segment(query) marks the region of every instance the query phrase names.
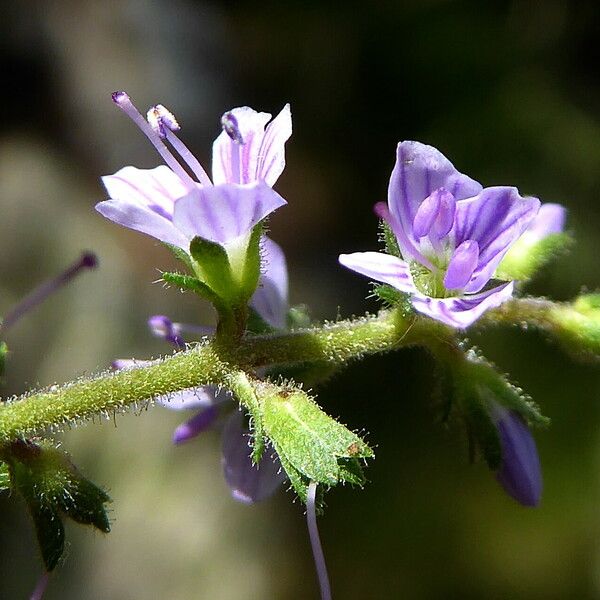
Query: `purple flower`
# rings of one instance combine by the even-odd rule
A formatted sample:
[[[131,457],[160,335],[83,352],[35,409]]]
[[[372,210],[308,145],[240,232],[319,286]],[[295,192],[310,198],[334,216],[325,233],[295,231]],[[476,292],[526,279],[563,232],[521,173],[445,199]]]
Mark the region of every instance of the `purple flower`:
[[[289,105],[265,128],[271,116],[266,113],[259,113],[247,107],[233,109],[223,116],[224,130],[215,141],[213,151],[213,173],[214,185],[198,161],[175,134],[179,126],[173,115],[160,104],[150,109],[147,120],[140,114],[124,92],[115,92],[112,99],[142,130],[161,155],[167,165],[148,170],[126,167],[114,174],[101,178],[111,198],[96,205],[96,209],[105,217],[121,225],[142,232],[188,252],[191,239],[199,236],[224,246],[228,251],[237,252],[246,246],[251,229],[271,213],[287,202],[271,188],[284,168],[284,144],[291,134],[291,119]],[[186,168],[196,176],[197,181],[191,177]]]
[[[539,504],[542,490],[542,480],[540,464],[535,442],[532,435],[522,417],[515,411],[494,404],[491,413],[500,437],[502,457],[501,465],[496,475],[498,481],[509,495],[525,506],[535,507]]]
[[[386,221],[396,238],[402,257],[374,252],[343,254],[338,258],[341,264],[373,279],[388,284],[409,295],[416,310],[453,327],[467,328],[488,309],[498,305],[512,296],[513,282],[488,285],[499,263],[511,246],[527,228],[537,214],[540,204],[537,198],[521,197],[515,187],[498,186],[483,189],[479,183],[462,174],[435,148],[417,142],[408,141],[398,144],[396,164],[390,179],[387,205],[379,202],[375,208],[377,214]]]

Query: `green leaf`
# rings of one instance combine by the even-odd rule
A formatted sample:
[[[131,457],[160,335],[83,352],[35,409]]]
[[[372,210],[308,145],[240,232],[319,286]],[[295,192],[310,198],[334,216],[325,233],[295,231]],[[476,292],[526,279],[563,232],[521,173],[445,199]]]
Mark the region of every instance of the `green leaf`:
[[[280,388],[269,383],[258,382],[257,386],[263,409],[263,421],[265,432],[273,444],[284,465],[290,466],[295,470],[289,476],[295,488],[311,481],[331,486],[346,482],[361,485],[364,479],[358,472],[352,461],[362,458],[373,458],[373,452],[362,439],[322,411],[306,393],[298,389]]]
[[[505,280],[512,280],[525,281],[531,278],[544,266],[552,260],[568,251],[573,244],[573,239],[568,233],[559,233],[548,235],[540,240],[530,241],[526,232],[511,248],[499,265],[496,272],[496,277]]]
[[[39,545],[46,571],[51,572],[57,565],[64,551],[65,537],[64,527],[61,519],[57,511],[50,505],[32,499],[27,503],[30,514],[33,520]]]

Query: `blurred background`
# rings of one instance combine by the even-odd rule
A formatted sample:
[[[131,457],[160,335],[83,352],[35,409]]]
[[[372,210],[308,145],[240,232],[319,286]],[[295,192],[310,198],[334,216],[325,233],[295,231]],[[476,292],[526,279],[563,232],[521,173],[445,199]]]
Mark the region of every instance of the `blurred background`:
[[[295,132],[287,147],[287,167],[276,188],[290,203],[270,220],[271,236],[285,248],[290,266],[291,301],[308,303],[316,320],[376,310],[365,279],[337,267],[338,253],[377,248],[373,203],[384,199],[397,141],[411,138],[437,146],[463,171],[486,185],[511,184],[546,201],[566,204],[577,246],[538,277],[527,291],[561,300],[600,285],[598,259],[600,143],[599,6],[595,0],[499,1],[422,0],[330,3],[305,1],[249,2],[31,0],[1,3],[0,72],[5,91],[0,97],[0,315],[36,284],[61,270],[85,249],[97,251],[102,265],[51,299],[12,330],[7,340],[11,350],[3,396],[103,369],[116,357],[153,357],[169,350],[145,328],[148,315],[162,313],[183,322],[212,323],[214,315],[200,301],[153,283],[174,261],[154,240],[104,221],[92,208],[105,195],[98,178],[129,164],[150,168],[161,162],[140,132],[111,104],[110,92],[124,88],[142,109],[160,101],[174,111],[183,127],[182,137],[207,167],[222,112],[243,104],[274,113],[291,102]],[[335,598],[485,599],[600,599],[600,368],[572,361],[538,333],[503,330],[474,335],[474,342],[540,403],[554,425],[536,434],[545,477],[544,501],[538,510],[526,510],[505,496],[484,464],[469,465],[463,430],[440,426],[432,401],[432,360],[421,350],[404,351],[351,366],[320,391],[320,404],[354,429],[365,429],[377,452],[365,490],[338,489],[328,495],[328,509],[320,524]],[[88,477],[110,490],[114,530],[107,536],[67,524],[69,550],[50,586],[46,599],[244,600],[317,598],[317,590],[301,505],[286,491],[259,506],[247,507],[231,501],[220,471],[219,433],[213,431],[181,447],[172,447],[169,437],[182,416],[157,407],[140,417],[132,414],[65,433],[59,439]],[[17,498],[0,499],[0,599],[27,598],[42,568],[31,525]]]

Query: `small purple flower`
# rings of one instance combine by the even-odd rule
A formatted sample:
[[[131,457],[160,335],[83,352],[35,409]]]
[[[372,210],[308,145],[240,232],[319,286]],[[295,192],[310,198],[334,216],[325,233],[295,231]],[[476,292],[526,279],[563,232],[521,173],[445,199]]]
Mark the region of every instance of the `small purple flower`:
[[[407,141],[398,144],[396,164],[390,179],[387,204],[377,203],[375,212],[387,222],[396,238],[402,257],[374,252],[343,254],[338,258],[341,264],[373,279],[388,284],[409,295],[416,310],[453,327],[467,328],[486,311],[512,297],[513,282],[488,286],[500,261],[512,245],[528,227],[538,212],[540,204],[537,198],[521,197],[515,187],[498,186],[483,189],[479,183],[462,174],[435,148],[417,142]]]
[[[542,491],[542,478],[539,458],[535,442],[529,429],[521,416],[516,412],[494,404],[491,413],[500,437],[502,460],[496,475],[498,481],[509,495],[524,506],[534,507],[539,504]]]
[[[215,141],[213,149],[213,175],[214,185],[198,161],[175,134],[179,126],[174,116],[161,105],[150,108],[147,121],[136,109],[125,92],[115,92],[112,99],[142,130],[168,165],[148,170],[126,167],[114,174],[101,178],[111,198],[96,205],[96,209],[105,217],[119,224],[146,234],[187,251],[192,238],[199,236],[237,251],[244,246],[252,228],[272,212],[287,202],[271,188],[284,168],[284,144],[291,134],[291,119],[289,105],[265,128],[271,117],[268,113],[259,113],[247,107],[234,109],[228,113],[231,117],[226,119],[227,127]],[[235,126],[238,137],[231,139],[232,122]],[[191,177],[186,168],[196,175],[197,181]]]

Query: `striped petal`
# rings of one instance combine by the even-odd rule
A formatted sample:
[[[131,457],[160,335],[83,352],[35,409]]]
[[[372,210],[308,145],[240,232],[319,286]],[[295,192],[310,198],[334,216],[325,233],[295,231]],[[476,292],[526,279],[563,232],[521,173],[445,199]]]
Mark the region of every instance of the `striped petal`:
[[[286,203],[284,199],[263,182],[244,185],[226,184],[194,190],[176,202],[173,219],[174,226],[188,239],[188,244],[194,237],[198,236],[223,245],[242,235],[249,233],[252,228],[272,212]]]
[[[350,269],[368,277],[373,280],[386,283],[401,291],[409,293],[418,293],[413,281],[408,263],[394,256],[387,254],[375,252],[360,252],[349,254],[341,254],[338,261],[344,266]]]
[[[428,316],[455,328],[463,329],[469,326],[474,322],[486,311],[499,305],[509,299],[512,295],[514,283],[510,282],[478,294],[447,298],[432,298],[417,292],[411,299],[413,305],[416,310]]]

